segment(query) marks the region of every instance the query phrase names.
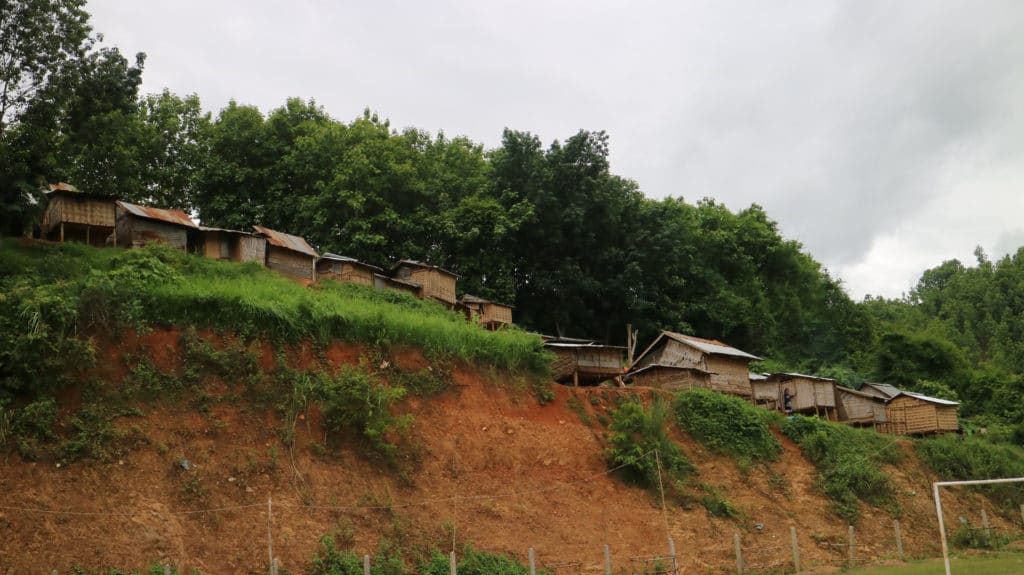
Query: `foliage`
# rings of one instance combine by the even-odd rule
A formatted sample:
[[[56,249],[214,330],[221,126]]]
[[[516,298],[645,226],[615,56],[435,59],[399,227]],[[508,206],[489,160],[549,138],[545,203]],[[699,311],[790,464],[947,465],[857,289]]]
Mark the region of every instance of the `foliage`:
[[[321,550],[312,561],[310,575],[360,575],[364,574],[362,558],[350,550],[340,550],[336,548],[334,539],[326,535],[320,538]],[[404,562],[394,549],[382,547],[371,561],[371,575],[402,575],[406,572]]]
[[[467,545],[458,559],[458,573],[465,575],[526,575],[530,572],[527,567],[514,559],[504,555],[478,551]],[[449,556],[435,550],[426,561],[421,564],[418,572],[424,575],[447,575],[450,571]],[[548,573],[539,568],[538,573]]]
[[[358,367],[346,366],[334,375],[318,374],[312,392],[322,405],[325,426],[330,431],[354,431],[365,440],[370,449],[392,463],[398,454],[398,447],[394,442],[394,436],[404,431],[411,422],[411,416],[397,416],[392,413],[393,404],[405,396],[405,388],[385,385],[374,375]]]
[[[702,389],[693,389],[678,394],[673,404],[676,420],[695,439],[716,451],[728,453],[738,458],[744,466],[754,462],[775,460],[781,450],[781,445],[766,422],[765,411],[750,404],[742,399]]]
[[[944,481],[988,479],[1010,477],[1024,477],[1024,451],[1014,446],[994,444],[977,436],[963,438],[950,434],[916,442],[916,450],[922,460]],[[1024,498],[1024,482],[1004,484],[973,486],[969,488],[984,494],[995,504],[1005,511],[1011,513],[1017,509],[1020,501]]]
[[[950,534],[950,543],[955,547],[963,549],[986,549],[993,550],[1001,548],[1010,542],[1010,537],[993,531],[993,530],[969,525],[965,523]]]
[[[627,477],[643,485],[656,488],[661,480],[666,487],[678,490],[687,477],[694,472],[694,468],[677,445],[668,435],[666,428],[669,421],[668,408],[662,400],[654,399],[648,408],[635,399],[628,399],[611,412],[612,420],[607,454],[609,466],[615,468],[621,467]]]
[[[884,436],[870,430],[862,430],[809,417],[795,416],[783,425],[782,432],[800,445],[806,457],[819,468],[818,486],[825,495],[832,499],[834,510],[839,516],[854,525],[859,517],[858,500],[877,506],[895,504],[893,488],[887,475],[879,464],[897,464],[903,458],[894,438]]]

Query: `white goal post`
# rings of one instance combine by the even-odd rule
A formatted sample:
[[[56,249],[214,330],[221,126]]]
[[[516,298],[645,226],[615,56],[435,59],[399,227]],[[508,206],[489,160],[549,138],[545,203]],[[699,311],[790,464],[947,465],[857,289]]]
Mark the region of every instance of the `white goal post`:
[[[951,575],[948,547],[947,538],[942,511],[940,495],[940,487],[967,485],[978,485],[1007,483],[1024,482],[1024,477],[1010,478],[978,480],[933,482],[933,490],[939,527],[946,575]]]

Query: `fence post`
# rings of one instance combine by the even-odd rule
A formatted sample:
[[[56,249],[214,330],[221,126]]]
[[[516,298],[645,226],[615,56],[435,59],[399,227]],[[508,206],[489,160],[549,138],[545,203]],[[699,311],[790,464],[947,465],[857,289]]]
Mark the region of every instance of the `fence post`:
[[[610,553],[610,548],[606,543],[604,546],[604,557],[605,575],[612,575],[612,571]]]
[[[272,575],[279,575],[279,559],[275,557],[273,560],[272,565]]]
[[[364,554],[363,561],[363,567],[364,575],[371,575],[371,568],[370,557],[368,554]]]
[[[450,552],[449,560],[450,558],[450,575],[457,575],[457,563],[455,551],[454,550]]]
[[[790,531],[791,537],[793,563],[795,572],[798,573],[801,571],[800,559],[797,532],[795,527],[791,527]]]
[[[855,535],[854,526],[850,525],[848,529],[849,533],[848,554],[848,560],[851,565],[853,564],[855,556]]]
[[[737,571],[738,575],[742,575],[744,570],[744,565],[742,555],[741,540],[739,534],[734,534],[734,544],[736,559]]]
[[[273,565],[273,557],[274,559],[272,541],[272,499],[268,496],[267,528],[268,536],[268,558],[271,575],[275,575]]]
[[[986,511],[983,507],[981,510],[982,519],[982,523],[985,533],[986,539],[991,539],[991,534],[988,516]]]
[[[1022,524],[1024,524],[1024,504],[1021,504],[1020,508],[1021,514]]]
[[[532,547],[528,549],[529,569],[530,575],[536,575],[535,555],[535,551]]]
[[[163,574],[166,575],[171,575],[171,569],[170,564],[165,564],[163,567]]]
[[[898,555],[900,561],[905,561],[903,546],[901,537],[901,533],[900,524],[899,520],[894,520],[894,531]]]
[[[669,547],[669,551],[672,562],[673,574],[678,573],[678,566],[676,550],[674,540],[670,535],[668,538]]]

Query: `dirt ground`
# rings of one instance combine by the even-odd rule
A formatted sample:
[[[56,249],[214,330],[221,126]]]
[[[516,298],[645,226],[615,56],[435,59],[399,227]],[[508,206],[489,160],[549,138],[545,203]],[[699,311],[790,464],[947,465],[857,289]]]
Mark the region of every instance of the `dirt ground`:
[[[210,392],[219,398],[205,415],[178,405],[142,405],[143,416],[121,419],[122,429],[138,440],[125,455],[106,463],[84,462],[58,466],[54,461],[23,462],[15,453],[5,453],[0,475],[0,574],[67,572],[72,566],[142,568],[157,560],[208,573],[266,573],[269,529],[274,554],[292,574],[305,572],[322,535],[329,534],[342,546],[372,555],[383,539],[414,554],[431,547],[461,550],[465,545],[524,558],[532,546],[541,565],[567,564],[556,573],[603,573],[603,545],[609,545],[615,573],[639,571],[641,558],[668,555],[671,536],[684,573],[735,573],[734,535],[739,535],[749,566],[755,570],[788,569],[791,560],[790,527],[796,527],[803,566],[827,573],[845,557],[848,529],[814,487],[816,472],[793,443],[782,437],[784,451],[777,463],[744,471],[731,459],[708,453],[682,433],[676,433],[685,452],[699,468],[693,484],[717,490],[739,511],[740,520],[714,518],[697,502],[662,511],[657,495],[626,484],[606,472],[604,417],[620,395],[645,391],[549,386],[556,399],[541,406],[529,386],[501,374],[485,373],[464,365],[452,369],[452,390],[434,398],[406,399],[401,411],[412,414],[419,461],[403,474],[390,471],[346,446],[327,449],[315,408],[296,422],[296,442],[290,449],[274,432],[280,424],[273,413],[255,412],[220,388]],[[906,441],[898,440],[910,462],[890,470],[897,485],[904,550],[909,557],[935,556],[939,550],[930,474],[916,462]],[[145,348],[163,370],[179,363],[176,330],[159,330],[100,347],[102,360],[93,372],[116,386],[127,372],[130,352]],[[896,557],[891,514],[865,505],[855,534],[857,557],[883,562]],[[962,516],[977,524],[984,506],[995,528],[1020,529],[998,517],[984,499],[953,490],[943,495],[947,524]],[[288,353],[293,366],[323,358],[334,366],[357,363],[366,350],[337,343],[318,355],[307,345]],[[419,352],[404,349],[391,358],[400,368],[417,369],[429,365]],[[73,409],[80,399],[72,391],[61,396],[62,408]],[[264,368],[272,368],[273,347],[263,343]]]

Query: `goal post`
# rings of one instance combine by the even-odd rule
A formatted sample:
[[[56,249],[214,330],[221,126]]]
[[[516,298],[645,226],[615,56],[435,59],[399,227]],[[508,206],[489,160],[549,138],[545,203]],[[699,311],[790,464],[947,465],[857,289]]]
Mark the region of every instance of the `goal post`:
[[[949,486],[976,485],[1011,483],[1024,482],[1024,477],[1019,477],[1015,478],[1008,478],[977,480],[952,481],[936,482],[933,483],[933,491],[940,534],[945,570],[945,575],[951,575],[947,537],[942,510],[941,503],[940,488]]]

